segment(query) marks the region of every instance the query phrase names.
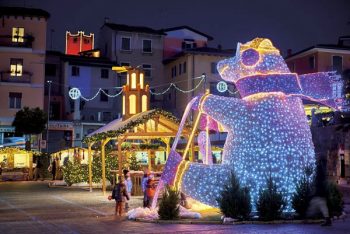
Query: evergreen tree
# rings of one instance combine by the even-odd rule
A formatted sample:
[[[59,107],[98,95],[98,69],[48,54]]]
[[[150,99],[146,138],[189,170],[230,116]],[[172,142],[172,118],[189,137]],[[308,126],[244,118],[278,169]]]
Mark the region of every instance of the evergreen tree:
[[[217,198],[221,212],[227,217],[238,219],[247,219],[251,211],[251,199],[249,189],[246,187],[241,187],[238,179],[232,171],[229,182],[225,186],[218,199]]]
[[[129,159],[129,166],[130,170],[132,170],[136,171],[140,170],[140,166],[135,153],[132,153]]]
[[[164,191],[163,196],[159,204],[159,208],[158,213],[160,219],[164,220],[168,220],[179,219],[179,214],[180,210],[179,205],[180,200],[179,196],[179,192],[173,188],[167,186]]]
[[[265,221],[279,219],[286,204],[286,202],[283,198],[282,194],[277,191],[277,187],[274,183],[272,179],[272,177],[270,177],[267,181],[267,188],[263,190],[260,190],[259,194],[259,198],[257,202],[256,203],[257,210],[259,214],[260,219],[264,220]]]
[[[307,167],[304,172],[303,176],[296,186],[296,190],[292,197],[292,207],[296,212],[297,213],[299,218],[305,218],[307,209],[308,209],[311,198],[312,188],[312,176],[313,168],[311,167]]]

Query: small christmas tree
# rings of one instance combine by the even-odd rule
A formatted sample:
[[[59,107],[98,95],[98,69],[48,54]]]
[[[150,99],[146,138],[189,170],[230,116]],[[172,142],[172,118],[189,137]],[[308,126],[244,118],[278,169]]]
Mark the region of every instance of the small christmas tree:
[[[129,159],[129,166],[130,170],[132,170],[136,171],[140,170],[140,166],[135,153],[132,153]]]
[[[234,173],[232,173],[230,179],[226,185],[225,185],[224,189],[221,193],[219,199],[217,199],[221,212],[227,217],[238,219],[247,219],[251,211],[251,204],[250,200],[251,200],[249,189],[245,187],[243,188],[241,187],[238,179]]]
[[[266,221],[278,219],[280,218],[283,210],[286,205],[286,202],[282,195],[282,194],[277,191],[277,187],[273,181],[271,176],[267,181],[267,188],[259,192],[259,198],[257,202],[256,203],[257,210],[259,214],[260,219]]]
[[[158,214],[160,219],[165,220],[169,220],[178,219],[179,217],[179,201],[180,203],[179,192],[175,189],[168,186],[167,186],[163,194],[163,196],[159,206]]]
[[[312,180],[313,168],[308,166],[305,170],[305,171],[303,176],[296,186],[296,190],[292,197],[292,207],[296,212],[297,213],[299,218],[305,218],[307,209],[308,209],[311,198],[312,188]]]

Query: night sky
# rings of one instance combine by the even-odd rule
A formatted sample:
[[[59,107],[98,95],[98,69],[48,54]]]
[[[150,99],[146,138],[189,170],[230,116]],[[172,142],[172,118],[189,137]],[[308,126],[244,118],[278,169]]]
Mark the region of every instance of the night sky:
[[[172,1],[162,0],[126,0],[122,1],[116,0],[2,0],[0,4],[10,6],[24,6],[44,9],[51,14],[48,25],[48,49],[51,49],[50,35],[53,28],[53,49],[63,51],[64,47],[65,30],[73,32],[80,30],[85,31],[85,33],[94,32],[98,41],[98,30],[102,25],[105,17],[109,17],[111,22],[139,26],[146,26],[158,29],[187,25],[214,37],[213,41],[208,45],[215,47],[220,44],[225,48],[235,48],[237,42],[245,42],[257,37],[269,37],[275,45],[280,48],[284,55],[289,47],[295,52],[316,44],[335,44],[339,36],[350,35],[350,0],[268,0],[264,1],[258,0],[217,0],[213,1],[177,0]]]

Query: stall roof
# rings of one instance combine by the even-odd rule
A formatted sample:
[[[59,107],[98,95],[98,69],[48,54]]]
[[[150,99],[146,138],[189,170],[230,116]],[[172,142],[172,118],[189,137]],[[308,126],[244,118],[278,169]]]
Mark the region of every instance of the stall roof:
[[[169,137],[173,137],[176,135],[179,125],[179,119],[174,116],[170,113],[160,109],[155,109],[143,112],[134,115],[126,120],[123,121],[120,119],[115,120],[102,127],[91,133],[83,140],[86,142],[95,142],[109,138],[116,138],[119,136],[125,136],[129,139],[136,139]],[[190,132],[188,127],[185,127],[182,135],[188,135]]]

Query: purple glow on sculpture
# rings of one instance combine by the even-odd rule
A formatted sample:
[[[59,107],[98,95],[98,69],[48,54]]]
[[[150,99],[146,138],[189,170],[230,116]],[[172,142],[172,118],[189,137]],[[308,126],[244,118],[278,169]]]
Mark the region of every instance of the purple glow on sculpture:
[[[218,70],[223,79],[230,82],[234,82],[243,99],[211,95],[205,96],[199,106],[201,112],[209,116],[224,126],[228,133],[224,147],[221,165],[205,165],[197,163],[189,163],[176,180],[180,180],[181,190],[187,195],[210,206],[218,206],[216,199],[225,185],[232,170],[236,173],[242,185],[250,187],[252,198],[251,202],[254,211],[259,191],[266,187],[266,178],[270,175],[287,201],[287,211],[291,211],[291,198],[297,182],[302,176],[305,167],[315,162],[314,151],[310,129],[305,114],[302,102],[302,98],[315,100],[324,103],[331,99],[330,79],[325,72],[300,76],[290,72],[287,66],[279,52],[268,39],[257,38],[244,44],[238,44],[236,56],[232,58],[223,60],[218,63]],[[257,51],[259,56],[252,52]]]

